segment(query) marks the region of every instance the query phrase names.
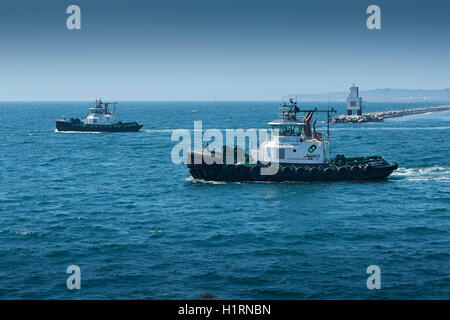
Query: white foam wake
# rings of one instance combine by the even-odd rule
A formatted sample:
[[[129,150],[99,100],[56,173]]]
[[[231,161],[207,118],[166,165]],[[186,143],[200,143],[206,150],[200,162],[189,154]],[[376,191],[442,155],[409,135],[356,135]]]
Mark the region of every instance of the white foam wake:
[[[74,133],[87,134],[102,134],[103,132],[86,131],[60,131],[56,129],[53,131],[56,133],[72,133],[70,134]]]
[[[191,176],[190,176],[184,180],[193,183],[210,184],[225,184],[228,182],[220,181],[210,181],[198,180],[194,178]]]
[[[405,180],[422,181],[437,180],[450,181],[450,167],[444,166],[431,166],[433,167],[413,168],[407,168],[401,167],[394,171],[391,176],[403,178]]]

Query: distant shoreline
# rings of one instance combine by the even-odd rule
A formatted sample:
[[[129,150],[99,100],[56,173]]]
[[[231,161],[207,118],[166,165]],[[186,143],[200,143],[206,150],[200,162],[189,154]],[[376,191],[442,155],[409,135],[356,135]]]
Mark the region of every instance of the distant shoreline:
[[[360,115],[341,115],[333,118],[331,123],[358,123],[377,122],[381,122],[385,119],[405,116],[418,114],[422,114],[432,112],[438,112],[443,111],[450,110],[450,105],[442,105],[438,106],[429,106],[425,107],[408,109],[400,110],[392,110],[375,112],[367,113]]]

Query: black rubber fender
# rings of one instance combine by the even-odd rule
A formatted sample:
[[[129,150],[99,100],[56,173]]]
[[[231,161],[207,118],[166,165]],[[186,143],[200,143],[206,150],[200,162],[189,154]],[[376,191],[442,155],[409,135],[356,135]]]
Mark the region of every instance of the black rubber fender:
[[[360,169],[360,167],[358,166],[352,166],[351,168],[351,172],[355,174],[359,173]]]
[[[319,173],[319,169],[316,167],[311,167],[309,170],[309,172],[313,175],[317,175]]]
[[[340,167],[338,168],[338,172],[340,175],[344,175],[346,174],[348,170],[347,171],[347,167],[343,166],[344,167]]]
[[[240,164],[236,166],[235,167],[235,173],[238,178],[243,179],[247,177],[249,173],[249,170],[247,166]]]
[[[197,174],[196,170],[190,169],[189,171],[191,175],[193,178],[199,180],[197,179],[201,179],[201,177]]]
[[[333,175],[336,171],[333,167],[329,167],[324,170],[324,174],[329,177]]]
[[[206,166],[206,170],[208,177],[209,180],[217,180],[218,176],[218,169],[217,165],[213,164],[212,165],[208,165]]]
[[[228,174],[233,174],[235,171],[235,166],[232,164],[226,164],[224,168],[224,172]]]
[[[283,167],[282,170],[281,170],[284,177],[289,178],[293,177],[293,173],[294,173],[292,169],[289,167]]]
[[[250,169],[250,176],[253,180],[258,181],[264,180],[265,177],[261,175],[261,166],[255,166]]]
[[[199,179],[208,180],[206,179],[207,177],[206,170],[202,168],[196,170],[197,175],[201,178]]]
[[[304,167],[300,167],[296,168],[296,173],[297,177],[301,178],[304,177],[306,171]]]

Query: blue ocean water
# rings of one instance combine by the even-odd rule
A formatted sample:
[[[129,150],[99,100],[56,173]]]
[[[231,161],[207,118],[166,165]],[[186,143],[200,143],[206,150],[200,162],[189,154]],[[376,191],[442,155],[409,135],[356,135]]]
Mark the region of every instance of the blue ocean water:
[[[79,133],[56,133],[54,120],[62,116],[82,117],[90,106],[90,102],[1,102],[0,108],[0,299],[195,299],[206,292],[223,299],[448,299],[450,291],[450,147],[450,112],[433,113],[388,120],[382,123],[339,125],[332,126],[333,152],[350,156],[379,154],[399,163],[399,169],[385,181],[371,182],[299,183],[202,183],[191,180],[186,166],[171,163],[171,131],[178,128],[193,129],[193,121],[202,119],[204,128],[263,128],[275,117],[277,103],[261,102],[124,102],[119,105],[119,116],[124,120],[137,120],[145,125],[140,133],[95,134]],[[81,269],[81,290],[67,290],[66,267],[77,264]],[[378,265],[381,270],[381,290],[367,290],[368,265]],[[369,104],[365,105],[367,111],[419,107],[430,103],[400,104]],[[327,103],[303,103],[308,106],[327,107]],[[344,104],[331,104],[343,112]]]

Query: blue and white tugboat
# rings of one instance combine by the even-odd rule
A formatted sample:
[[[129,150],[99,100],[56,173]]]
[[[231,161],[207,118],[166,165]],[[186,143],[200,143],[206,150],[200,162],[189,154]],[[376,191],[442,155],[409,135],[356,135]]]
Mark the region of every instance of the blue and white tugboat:
[[[117,102],[104,102],[100,99],[95,101],[96,102],[94,107],[89,109],[89,113],[85,119],[81,120],[77,118],[71,118],[70,120],[60,119],[56,120],[56,129],[59,131],[93,132],[137,132],[144,126],[135,122],[116,122],[116,116]],[[112,104],[114,110],[110,111],[109,108]]]
[[[347,158],[343,155],[338,155],[333,158],[330,151],[330,113],[337,112],[333,109],[327,110],[300,110],[295,100],[291,99],[289,104],[283,103],[276,120],[268,123],[277,133],[254,150],[240,158],[237,156],[239,148],[234,147],[232,152],[224,146],[222,152],[211,152],[206,148],[188,151],[188,166],[190,173],[194,179],[210,181],[316,181],[334,181],[386,179],[399,165],[394,162],[389,162],[381,156],[368,156]],[[315,126],[316,121],[312,120],[314,115],[320,112],[327,112],[327,129],[325,139],[322,139],[322,133],[316,131]],[[305,114],[303,120],[298,120],[297,115],[301,113]],[[269,174],[270,168],[277,168]]]

